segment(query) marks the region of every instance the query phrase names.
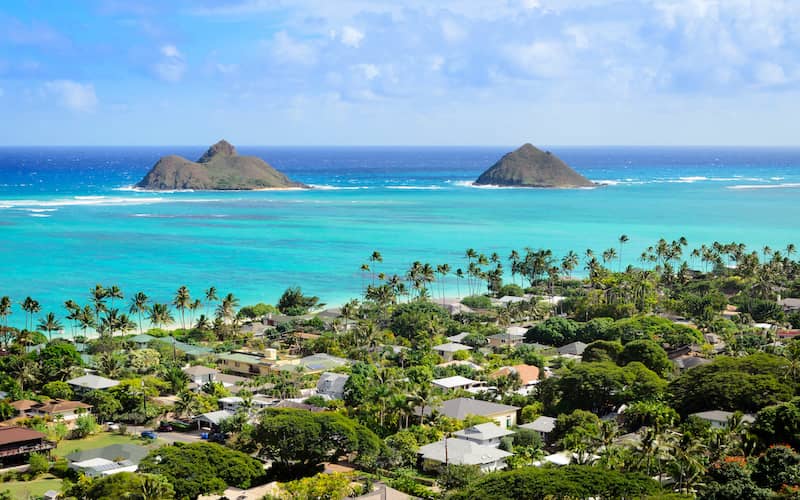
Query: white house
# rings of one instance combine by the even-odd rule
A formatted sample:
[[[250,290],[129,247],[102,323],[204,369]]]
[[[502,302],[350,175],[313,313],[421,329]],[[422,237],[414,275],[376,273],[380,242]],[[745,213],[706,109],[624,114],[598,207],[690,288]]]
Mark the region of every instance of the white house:
[[[710,423],[712,428],[724,428],[730,419],[734,416],[733,412],[718,410],[713,410],[711,411],[707,411],[695,413],[690,415]],[[742,422],[746,424],[752,424],[755,420],[755,416],[748,414],[744,414],[742,417]]]
[[[349,375],[329,372],[324,372],[321,375],[316,388],[318,394],[329,399],[343,399],[344,388],[349,379]]]
[[[266,408],[275,404],[276,400],[273,398],[259,394],[254,394],[250,400],[251,409],[251,413],[256,413]],[[244,398],[237,396],[231,396],[229,397],[218,398],[218,402],[222,410],[234,413],[244,404]]]
[[[452,361],[454,353],[461,351],[467,351],[472,350],[472,347],[457,343],[451,342],[449,343],[441,344],[433,347],[432,349],[442,357],[446,361]]]
[[[461,376],[452,376],[447,378],[434,379],[432,382],[433,386],[447,391],[461,389],[466,390],[485,387],[485,382],[471,379]]]
[[[473,442],[483,446],[499,447],[502,438],[514,434],[514,432],[500,427],[493,423],[480,424],[455,432],[453,436]]]
[[[532,422],[518,426],[521,428],[534,431],[538,433],[544,443],[548,442],[550,433],[552,432],[555,426],[556,419],[552,417],[540,416]]]
[[[439,441],[420,447],[418,452],[423,460],[423,467],[430,469],[443,464],[468,465],[478,465],[483,472],[489,472],[506,468],[506,459],[513,454],[491,446],[484,446],[468,440],[457,438],[452,438]]]

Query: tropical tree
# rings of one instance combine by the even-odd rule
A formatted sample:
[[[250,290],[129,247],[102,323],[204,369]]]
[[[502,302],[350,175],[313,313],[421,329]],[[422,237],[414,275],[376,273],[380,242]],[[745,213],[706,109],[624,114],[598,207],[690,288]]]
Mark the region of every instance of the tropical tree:
[[[61,323],[56,317],[54,313],[50,312],[42,319],[40,319],[38,326],[39,329],[45,331],[48,335],[49,340],[52,341],[52,332],[61,330],[63,328]]]
[[[147,320],[157,328],[161,328],[174,322],[174,318],[170,312],[168,304],[162,303],[154,303],[151,308]]]
[[[181,286],[176,292],[175,296],[173,300],[172,305],[180,312],[181,316],[181,321],[182,329],[186,330],[185,315],[185,310],[190,306],[191,302],[191,297],[189,289],[185,286]]]
[[[0,320],[2,320],[3,325],[2,338],[3,342],[3,346],[7,348],[9,343],[9,337],[8,316],[12,314],[12,302],[9,296],[0,297]]]
[[[139,291],[132,297],[129,310],[130,314],[136,314],[138,317],[138,321],[139,333],[142,334],[142,315],[148,313],[150,309],[148,296],[143,292]]]

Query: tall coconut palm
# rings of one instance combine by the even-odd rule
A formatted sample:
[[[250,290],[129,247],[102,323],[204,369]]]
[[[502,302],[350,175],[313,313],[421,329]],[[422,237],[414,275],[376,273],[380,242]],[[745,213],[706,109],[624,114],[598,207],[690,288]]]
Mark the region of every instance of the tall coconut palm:
[[[9,335],[10,331],[8,327],[8,316],[12,314],[12,302],[9,296],[0,297],[0,320],[2,320],[3,328],[3,344],[7,349],[9,342]]]
[[[68,315],[64,318],[71,322],[71,332],[74,339],[75,332],[77,325],[77,317],[80,312],[81,308],[75,301],[71,300],[64,301],[64,307],[67,311]]]
[[[40,319],[38,326],[39,329],[47,332],[49,340],[52,341],[52,332],[61,330],[62,326],[61,322],[57,319],[54,313],[50,312],[42,319]]]
[[[205,315],[209,318],[209,313],[210,307],[213,303],[219,301],[219,299],[216,287],[212,286],[204,291],[205,303]]]
[[[20,305],[21,309],[26,313],[25,329],[33,329],[33,315],[41,311],[40,307],[39,302],[29,296],[27,296]]]
[[[629,241],[629,237],[625,234],[623,234],[618,238],[619,244],[619,256],[618,254],[619,264],[618,271],[621,271],[622,258],[623,246]]]
[[[383,263],[383,257],[379,251],[375,250],[368,259],[372,263],[371,278],[372,285],[374,286],[377,269],[376,263]]]
[[[181,315],[181,319],[182,329],[186,330],[185,329],[185,311],[191,303],[191,297],[189,289],[185,286],[181,286],[176,292],[175,296],[172,303],[175,308],[179,311]]]
[[[114,303],[115,299],[123,300],[124,296],[122,290],[116,285],[111,285],[107,290],[107,297],[111,299],[111,308],[114,308]]]
[[[84,337],[85,337],[89,328],[95,328],[97,325],[96,321],[96,317],[92,307],[86,304],[80,311],[77,316],[77,321],[80,328],[83,332]]]
[[[189,323],[190,325],[194,324],[194,320],[196,311],[202,306],[202,301],[199,299],[195,299],[194,301],[189,304],[188,308],[190,312],[190,318]]]
[[[162,303],[154,303],[151,308],[147,320],[157,328],[161,328],[174,322],[174,319],[169,309],[168,304]]]
[[[561,268],[568,277],[571,278],[572,273],[579,263],[579,257],[574,251],[570,250],[562,259],[561,264]]]
[[[150,309],[149,302],[149,297],[142,291],[138,292],[131,298],[131,302],[129,310],[130,314],[137,314],[138,318],[138,323],[139,333],[142,334],[142,320],[143,314],[147,313]]]
[[[90,290],[90,300],[94,308],[94,314],[95,318],[99,321],[100,315],[101,313],[106,311],[106,299],[108,296],[108,292],[101,284],[96,284],[95,288]]]

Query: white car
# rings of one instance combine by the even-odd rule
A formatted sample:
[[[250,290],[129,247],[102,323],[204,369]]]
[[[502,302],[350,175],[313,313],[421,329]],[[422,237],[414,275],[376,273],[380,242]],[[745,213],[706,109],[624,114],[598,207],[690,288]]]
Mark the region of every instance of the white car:
[[[106,424],[108,431],[119,431],[120,429],[120,425],[113,422],[107,422]]]

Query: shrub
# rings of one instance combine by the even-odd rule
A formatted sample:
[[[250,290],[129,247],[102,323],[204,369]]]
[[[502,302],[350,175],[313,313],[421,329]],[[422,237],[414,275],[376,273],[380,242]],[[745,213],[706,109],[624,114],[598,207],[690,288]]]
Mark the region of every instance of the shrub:
[[[486,296],[482,295],[474,295],[464,298],[459,302],[464,305],[473,309],[489,309],[493,306],[490,298]]]

